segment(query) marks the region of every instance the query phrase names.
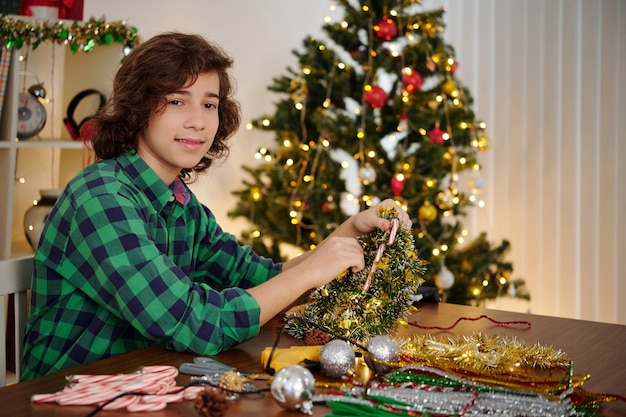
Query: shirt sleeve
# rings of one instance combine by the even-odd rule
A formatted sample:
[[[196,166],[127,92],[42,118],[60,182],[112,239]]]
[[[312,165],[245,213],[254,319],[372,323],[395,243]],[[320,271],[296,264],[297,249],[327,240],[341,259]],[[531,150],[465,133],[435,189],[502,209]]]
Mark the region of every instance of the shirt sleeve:
[[[112,194],[106,194],[92,198],[77,206],[66,251],[66,271],[74,270],[67,278],[88,297],[122,320],[131,324],[133,328],[147,339],[166,344],[169,349],[209,355],[217,353],[256,335],[259,330],[260,309],[257,302],[245,289],[227,285],[218,291],[205,282],[195,282],[165,254],[171,249],[157,243],[169,240],[153,236],[155,215],[128,197]],[[205,266],[219,258],[228,258],[220,251],[203,261]],[[231,283],[244,282],[245,271],[240,269]],[[240,257],[238,263],[245,263],[247,254]],[[231,272],[227,265],[222,268],[224,274]],[[167,233],[167,228],[157,229],[157,233]],[[216,280],[214,272],[211,279]]]
[[[231,287],[237,287],[247,289],[266,281],[270,277],[279,272],[281,268],[270,259],[264,258],[258,255],[248,246],[242,246],[233,235],[222,230],[211,211],[204,206],[200,206],[202,212],[195,235],[198,239],[198,248],[193,251],[198,253],[194,260],[195,265],[193,279],[202,280],[217,289]]]

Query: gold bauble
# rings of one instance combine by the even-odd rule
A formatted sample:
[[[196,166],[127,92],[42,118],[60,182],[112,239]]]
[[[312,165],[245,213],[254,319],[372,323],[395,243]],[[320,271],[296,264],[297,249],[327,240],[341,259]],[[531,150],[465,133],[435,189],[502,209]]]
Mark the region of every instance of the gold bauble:
[[[487,151],[490,147],[490,141],[488,137],[489,136],[483,135],[479,137],[477,142],[477,146],[480,151]]]
[[[261,200],[262,198],[262,192],[260,188],[258,187],[252,187],[250,190],[250,196],[253,201],[257,202]]]
[[[458,95],[457,87],[455,81],[450,78],[448,78],[442,85],[442,89],[444,93],[450,96],[454,96]]]
[[[421,220],[425,221],[430,222],[436,219],[437,217],[437,211],[436,207],[431,204],[431,203],[427,201],[419,208],[418,213],[418,218]]]

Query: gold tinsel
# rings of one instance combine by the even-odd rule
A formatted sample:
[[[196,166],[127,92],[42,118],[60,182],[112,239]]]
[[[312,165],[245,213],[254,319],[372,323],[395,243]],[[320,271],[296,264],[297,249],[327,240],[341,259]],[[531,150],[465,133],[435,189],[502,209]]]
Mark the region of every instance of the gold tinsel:
[[[68,45],[73,53],[80,51],[89,52],[97,45],[110,46],[113,42],[123,44],[128,51],[140,43],[136,28],[127,26],[123,21],[107,22],[103,19],[90,18],[87,22],[78,22],[35,20],[29,18],[19,19],[2,14],[0,18],[0,36],[4,42],[4,47],[8,49],[14,48],[19,49],[26,45],[30,45],[34,51],[42,42],[48,42]]]
[[[514,337],[490,336],[480,333],[473,334],[454,338],[436,338],[430,335],[416,335],[396,340],[403,362],[393,364],[394,367],[401,367],[411,363],[434,367],[450,373],[484,383],[524,388],[542,391],[567,386],[580,386],[589,376],[574,375],[571,371],[571,361],[563,351],[538,343],[530,344]]]

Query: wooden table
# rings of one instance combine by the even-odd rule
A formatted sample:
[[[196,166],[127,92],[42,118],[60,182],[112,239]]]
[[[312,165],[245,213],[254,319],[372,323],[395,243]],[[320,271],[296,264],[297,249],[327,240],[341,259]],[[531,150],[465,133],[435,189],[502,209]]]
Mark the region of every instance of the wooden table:
[[[514,336],[529,343],[538,343],[552,346],[563,351],[574,361],[576,373],[592,375],[583,387],[591,392],[626,396],[626,326],[482,309],[472,307],[441,303],[419,305],[419,311],[410,317],[410,321],[423,325],[445,327],[452,326],[460,317],[475,318],[485,315],[497,321],[527,321],[531,323],[530,328],[498,326],[487,319],[463,320],[450,331],[424,330],[411,326],[401,332],[410,333],[430,333],[437,336],[467,335],[479,331],[489,335]],[[179,365],[185,362],[190,362],[198,355],[169,352],[160,347],[153,347],[100,361],[0,389],[0,416],[85,416],[94,408],[78,406],[61,406],[54,404],[31,404],[30,395],[55,392],[63,389],[65,376],[72,374],[108,374],[133,372],[145,365]],[[257,337],[229,351],[219,354],[216,358],[243,371],[261,372],[260,353],[265,348],[273,345],[281,321],[277,319],[264,327]],[[262,398],[242,398],[230,403],[226,416],[303,416],[302,412],[285,412],[268,393]],[[192,401],[170,404],[165,410],[141,414],[150,417],[173,416],[198,416]],[[626,416],[626,403],[614,402],[603,406],[603,415],[612,417]],[[287,336],[283,336],[279,346],[284,347],[302,343]],[[313,415],[322,416],[329,412],[327,406],[315,405]],[[109,417],[127,415],[118,411],[98,412],[98,416]],[[180,374],[177,382],[182,385],[189,381],[189,376]]]

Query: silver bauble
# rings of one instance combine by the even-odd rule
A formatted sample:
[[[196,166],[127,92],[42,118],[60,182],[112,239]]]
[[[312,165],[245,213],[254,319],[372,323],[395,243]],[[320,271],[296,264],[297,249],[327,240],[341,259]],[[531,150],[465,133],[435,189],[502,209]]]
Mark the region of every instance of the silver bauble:
[[[447,268],[445,264],[443,264],[440,271],[434,278],[434,282],[438,289],[442,290],[446,290],[450,288],[454,285],[455,278],[452,272]]]
[[[399,359],[399,352],[397,344],[388,336],[375,336],[368,341],[366,348],[371,357],[372,358],[366,357],[366,362],[371,369],[378,373],[387,372],[390,368],[390,367],[377,362],[397,362]]]
[[[274,375],[271,385],[271,391],[272,395],[279,405],[288,410],[299,410],[306,414],[312,415],[312,403],[311,399],[315,390],[315,379],[311,372],[306,368],[300,365],[290,365],[282,368]]]
[[[332,378],[342,378],[348,371],[348,370],[354,367],[356,355],[352,347],[344,340],[337,339],[329,342],[322,347],[320,351],[320,361],[322,374]]]

